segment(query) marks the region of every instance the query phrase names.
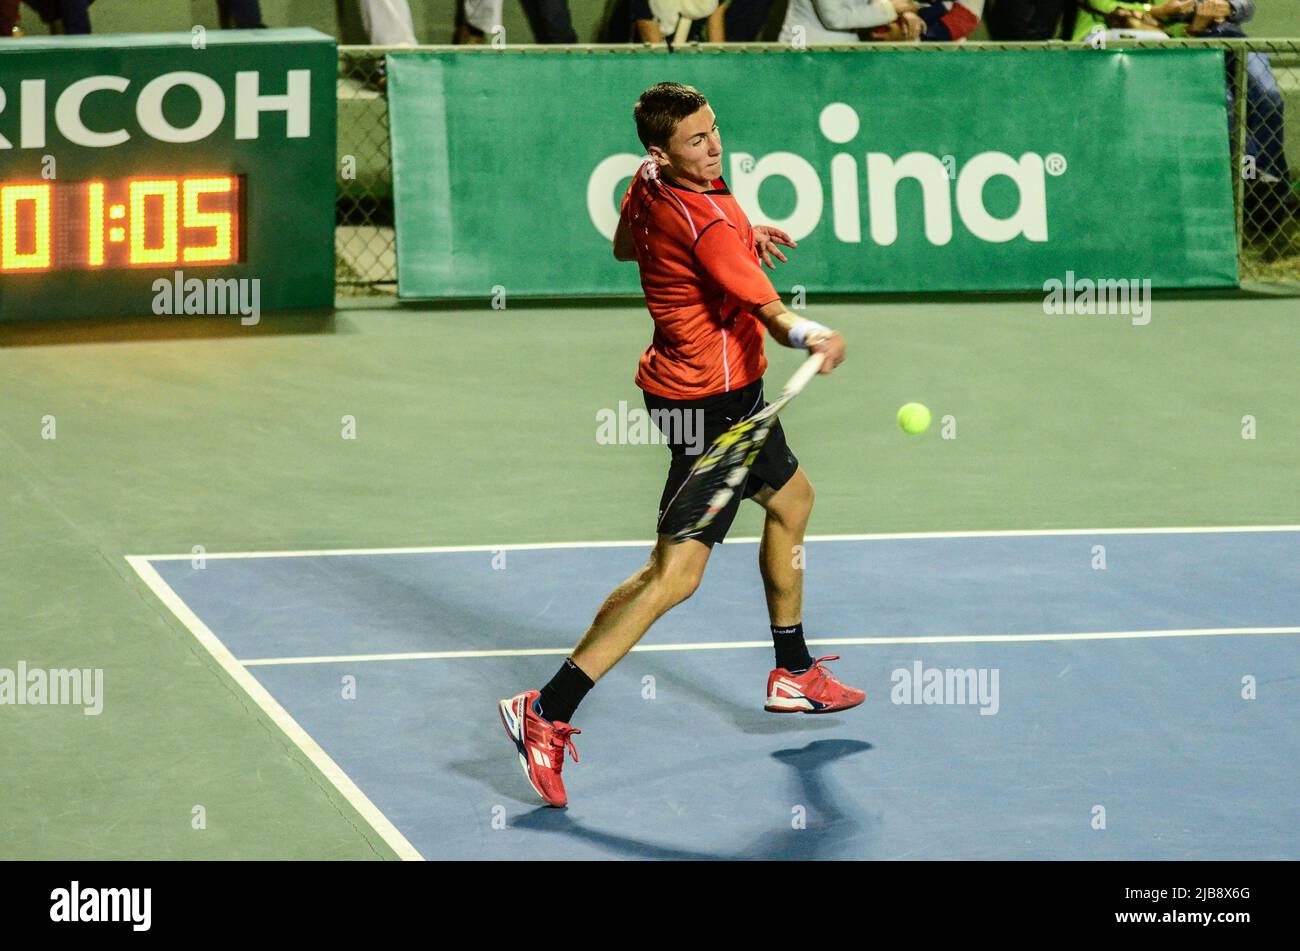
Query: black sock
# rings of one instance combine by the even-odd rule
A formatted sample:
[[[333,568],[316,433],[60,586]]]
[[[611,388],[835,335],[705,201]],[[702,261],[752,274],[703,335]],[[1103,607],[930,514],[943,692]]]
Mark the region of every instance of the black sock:
[[[570,659],[566,660],[557,673],[541,690],[539,701],[543,718],[551,721],[570,722],[575,710],[595,683]]]
[[[776,666],[793,672],[806,670],[812,666],[813,660],[805,644],[803,625],[799,623],[789,627],[780,627],[773,625],[771,629],[775,650]]]

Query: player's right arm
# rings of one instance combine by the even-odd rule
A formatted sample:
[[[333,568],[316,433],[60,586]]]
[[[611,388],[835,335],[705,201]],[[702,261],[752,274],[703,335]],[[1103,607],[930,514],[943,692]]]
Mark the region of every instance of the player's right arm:
[[[612,245],[614,257],[620,261],[632,261],[636,259],[634,240],[632,236],[628,214],[628,208],[631,186],[625,194],[621,205],[619,219]]]
[[[788,347],[799,347],[799,340],[809,353],[821,353],[826,356],[820,373],[829,373],[845,359],[846,346],[843,337],[838,332],[789,311],[781,300],[777,299],[760,307],[752,313],[762,322],[774,339]]]
[[[625,215],[620,217],[613,241],[613,253],[615,258],[620,261],[632,261],[636,259],[634,241]]]

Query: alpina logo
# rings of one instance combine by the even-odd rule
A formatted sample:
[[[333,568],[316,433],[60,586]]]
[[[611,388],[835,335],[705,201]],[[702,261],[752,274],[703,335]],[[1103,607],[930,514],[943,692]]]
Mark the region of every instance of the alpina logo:
[[[998,151],[980,151],[959,165],[955,158],[915,150],[896,156],[881,152],[853,153],[847,150],[833,155],[830,162],[829,212],[835,239],[848,244],[863,244],[862,217],[867,212],[870,242],[885,247],[898,241],[897,193],[900,184],[908,179],[921,185],[924,237],[935,246],[947,245],[954,238],[954,210],[963,227],[976,238],[989,243],[1004,243],[1017,238],[1039,243],[1049,241],[1046,178],[1065,175],[1069,163],[1060,153],[1025,152],[1017,156]],[[818,229],[826,212],[827,190],[822,175],[806,158],[793,152],[777,151],[758,158],[749,153],[731,152],[728,184],[743,208],[800,240]],[[593,226],[612,241],[620,212],[610,199],[618,182],[635,174],[645,158],[628,152],[607,157],[596,166],[588,180],[587,207]],[[823,136],[833,144],[846,146],[859,134],[860,116],[846,103],[831,103],[822,110],[818,123]],[[783,177],[795,191],[795,209],[782,220],[763,214],[758,194],[766,179]],[[995,217],[984,204],[984,187],[995,177],[1009,178],[1018,192],[1017,207],[1007,218]],[[865,202],[859,194],[859,179],[864,177],[868,187]]]

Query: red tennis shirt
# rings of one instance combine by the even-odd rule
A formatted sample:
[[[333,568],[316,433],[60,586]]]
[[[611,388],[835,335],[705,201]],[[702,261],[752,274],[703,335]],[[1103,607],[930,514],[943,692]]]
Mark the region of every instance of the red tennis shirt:
[[[635,385],[648,392],[668,399],[695,399],[741,388],[762,376],[768,363],[763,351],[764,327],[752,311],[780,298],[759,263],[750,222],[722,178],[712,180],[710,190],[700,193],[655,172],[653,161],[645,161],[624,198],[620,213],[634,240],[642,287],[655,328],[652,341],[640,359]]]

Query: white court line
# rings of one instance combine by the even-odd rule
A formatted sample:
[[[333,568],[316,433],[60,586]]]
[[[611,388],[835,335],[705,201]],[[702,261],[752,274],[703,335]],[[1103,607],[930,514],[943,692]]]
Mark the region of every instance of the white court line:
[[[235,682],[240,685],[275,723],[298,747],[394,851],[403,860],[422,860],[423,856],[413,846],[317,743],[240,663],[211,631],[157,573],[145,558],[129,555],[126,560],[153,592],[189,630]]]
[[[276,558],[397,554],[411,554],[619,547],[652,547],[655,539],[588,541],[451,546],[299,550],[239,552],[204,552],[200,557],[192,553],[131,556],[151,561],[190,560],[197,557],[207,559]],[[1274,526],[1235,526],[1026,530],[810,535],[805,538],[808,542],[1007,537],[1074,536],[1141,534],[1260,533],[1275,532],[1300,532],[1300,525],[1278,525]],[[727,538],[727,544],[759,542],[759,537]]]
[[[845,646],[917,644],[998,643],[1135,639],[1248,635],[1277,635],[1300,634],[1300,627],[1257,627],[1252,628],[1177,629],[1163,630],[1067,633],[1042,633],[1019,635],[943,635],[896,637],[821,638],[807,640],[808,645]],[[436,660],[557,655],[566,656],[573,652],[573,647],[391,653],[246,659],[238,662],[246,666],[271,666],[421,660]],[[768,639],[759,641],[708,642],[673,644],[636,645],[632,652],[657,652],[762,648],[771,648],[772,642]]]

